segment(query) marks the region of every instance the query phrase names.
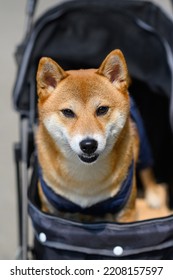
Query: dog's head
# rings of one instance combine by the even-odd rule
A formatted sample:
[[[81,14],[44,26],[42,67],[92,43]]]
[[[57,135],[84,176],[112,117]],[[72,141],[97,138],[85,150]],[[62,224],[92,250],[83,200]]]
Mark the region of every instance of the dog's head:
[[[39,119],[64,155],[68,157],[78,157],[83,163],[94,163],[99,157],[104,156],[110,152],[126,123],[129,113],[128,78],[128,73],[126,63],[123,55],[120,50],[113,50],[106,58],[98,69],[64,71],[56,62],[49,58],[42,58],[40,61],[37,76],[37,84],[39,100],[38,104],[39,110]]]

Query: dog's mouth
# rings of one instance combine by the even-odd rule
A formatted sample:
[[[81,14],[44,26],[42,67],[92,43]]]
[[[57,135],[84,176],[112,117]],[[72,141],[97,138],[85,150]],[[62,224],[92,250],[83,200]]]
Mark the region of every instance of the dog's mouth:
[[[99,155],[97,154],[93,154],[89,155],[85,154],[81,154],[83,155],[79,155],[80,160],[86,163],[92,163],[96,161]]]

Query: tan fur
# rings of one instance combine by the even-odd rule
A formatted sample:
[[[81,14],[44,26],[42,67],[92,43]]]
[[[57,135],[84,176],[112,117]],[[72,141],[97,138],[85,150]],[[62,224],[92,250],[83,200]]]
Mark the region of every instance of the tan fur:
[[[42,58],[39,64],[37,76],[37,82],[39,99],[38,103],[39,119],[39,125],[36,138],[38,153],[38,157],[43,173],[44,179],[51,188],[57,193],[83,207],[89,206],[115,195],[118,191],[124,179],[126,178],[129,167],[133,159],[137,160],[139,141],[135,126],[132,122],[129,115],[128,75],[127,68],[124,57],[119,50],[115,50],[108,55],[98,70],[93,69],[72,71],[65,72],[59,65],[49,58]],[[89,164],[82,163],[75,152],[78,149],[76,137],[88,136],[93,135],[99,139],[101,152],[96,162]],[[134,220],[136,215],[135,210],[136,184],[136,180],[134,175],[132,192],[128,202],[123,210],[115,217],[111,219],[125,222]],[[115,133],[117,139],[111,138],[110,143],[112,146],[107,152],[101,150],[106,138],[106,131],[109,131],[112,125],[111,133]],[[46,200],[41,190],[39,191],[44,211],[54,211]],[[100,106],[109,106],[109,110],[107,114],[99,117],[96,114],[96,109]],[[67,118],[62,114],[62,110],[67,108],[75,112],[75,118]],[[117,128],[118,132],[113,132],[114,124],[116,127],[116,122],[123,127]],[[77,218],[84,220],[85,218],[78,213]],[[75,218],[68,213],[64,216]],[[90,221],[90,216],[86,218]]]

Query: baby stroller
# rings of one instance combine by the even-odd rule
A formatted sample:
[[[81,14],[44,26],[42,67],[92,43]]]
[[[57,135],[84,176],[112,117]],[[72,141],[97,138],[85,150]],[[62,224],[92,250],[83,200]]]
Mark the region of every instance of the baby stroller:
[[[98,223],[79,223],[41,212],[37,191],[37,164],[35,158],[35,151],[34,136],[37,123],[37,99],[35,77],[39,59],[43,56],[47,56],[53,58],[65,69],[97,68],[103,59],[112,50],[118,48],[122,50],[126,58],[132,82],[130,91],[138,106],[144,121],[151,145],[155,162],[154,170],[158,181],[168,183],[169,208],[173,208],[173,178],[172,174],[173,160],[173,141],[171,127],[173,131],[173,23],[163,12],[160,8],[149,2],[128,0],[77,0],[66,2],[49,10],[32,25],[31,19],[37,2],[29,0],[29,17],[27,33],[25,38],[17,50],[16,55],[18,66],[18,70],[13,92],[13,100],[15,108],[20,117],[20,142],[15,144],[14,151],[15,155],[19,216],[19,258],[25,259],[29,258],[29,252],[33,252],[31,258],[42,259],[173,259],[173,216],[124,224],[104,222]],[[34,231],[34,240],[32,248],[28,248],[28,208]],[[84,240],[88,240],[87,245]]]

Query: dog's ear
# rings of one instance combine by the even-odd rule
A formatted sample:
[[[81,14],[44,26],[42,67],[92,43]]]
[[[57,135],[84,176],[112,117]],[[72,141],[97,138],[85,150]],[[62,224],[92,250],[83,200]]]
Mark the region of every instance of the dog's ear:
[[[45,96],[43,97],[45,97],[54,90],[59,82],[68,76],[68,74],[53,60],[50,58],[44,57],[40,59],[37,74],[37,83],[38,93],[39,97]]]
[[[128,72],[126,62],[124,57],[121,51],[117,49],[117,50],[112,51],[105,59],[102,63],[97,72],[99,74],[104,76],[109,79],[110,82],[117,87],[127,89],[128,85]]]

